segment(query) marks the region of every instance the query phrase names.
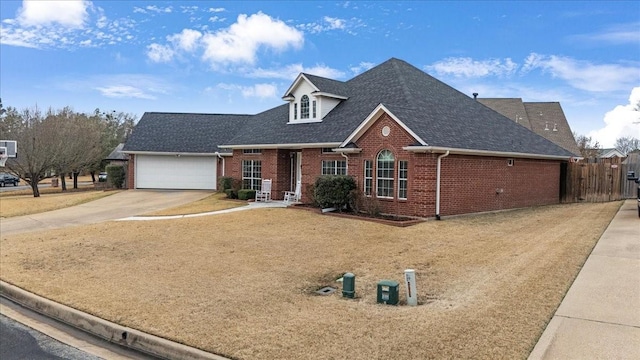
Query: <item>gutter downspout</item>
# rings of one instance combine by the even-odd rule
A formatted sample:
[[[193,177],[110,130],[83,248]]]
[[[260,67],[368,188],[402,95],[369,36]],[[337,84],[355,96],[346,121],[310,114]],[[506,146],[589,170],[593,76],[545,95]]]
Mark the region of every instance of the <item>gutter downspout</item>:
[[[222,159],[222,176],[225,176],[225,161],[224,157],[221,156],[219,152],[215,152],[215,155],[220,159]]]
[[[346,174],[349,174],[348,169],[348,156],[343,152],[339,153],[346,159]]]
[[[441,220],[440,215],[440,194],[441,172],[441,159],[449,155],[449,150],[448,150],[443,154],[437,157],[437,174],[436,195],[436,214],[435,216],[436,220]]]

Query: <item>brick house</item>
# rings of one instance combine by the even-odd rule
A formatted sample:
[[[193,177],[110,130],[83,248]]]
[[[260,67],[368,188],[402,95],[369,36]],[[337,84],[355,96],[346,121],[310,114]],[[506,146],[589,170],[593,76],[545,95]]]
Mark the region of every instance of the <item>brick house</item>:
[[[129,156],[129,188],[192,188],[215,189],[217,176],[230,176],[242,181],[244,188],[259,189],[262,178],[272,179],[272,199],[282,199],[284,192],[293,190],[297,181],[302,183],[302,202],[310,200],[310,187],[319,175],[347,174],[355,178],[363,194],[377,200],[384,213],[418,217],[433,217],[559,203],[560,165],[570,160],[575,154],[401,60],[391,59],[345,82],[328,79],[308,74],[300,74],[283,96],[284,104],[255,115],[145,113],[122,150]]]

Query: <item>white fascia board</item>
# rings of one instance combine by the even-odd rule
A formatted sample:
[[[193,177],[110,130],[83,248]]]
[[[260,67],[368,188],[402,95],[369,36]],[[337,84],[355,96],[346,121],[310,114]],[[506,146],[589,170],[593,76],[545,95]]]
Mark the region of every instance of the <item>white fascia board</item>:
[[[165,156],[169,155],[174,156],[178,155],[185,156],[216,156],[216,153],[201,153],[179,152],[165,152],[143,151],[124,151],[122,152],[126,154],[143,155],[156,155]],[[220,154],[223,155],[223,153]]]
[[[283,99],[288,100],[284,98],[286,98],[290,96],[292,91],[296,88],[299,83],[304,80],[305,81],[310,84],[313,89],[317,92],[319,90],[304,74],[300,73],[289,88],[288,88],[283,97]]]
[[[315,96],[320,96],[329,97],[341,100],[346,100],[349,98],[346,96],[344,96],[330,93],[318,91],[315,91],[311,94]]]
[[[290,121],[286,123],[287,125],[292,124],[302,124],[313,123],[317,123],[322,122],[322,119],[317,119],[309,120],[305,119],[303,120],[296,120]]]
[[[223,148],[238,149],[292,149],[315,148],[334,148],[340,145],[340,143],[333,142],[331,143],[314,143],[280,144],[257,144],[235,145],[219,145]]]
[[[406,131],[417,141],[422,145],[427,146],[427,143],[424,141],[407,126],[382,104],[379,104],[365,119],[354,131],[340,146],[342,147],[346,146],[350,142],[354,142],[362,136],[373,124],[383,113],[387,113],[392,119]]]
[[[338,153],[352,154],[356,154],[362,152],[362,149],[360,148],[333,148],[332,151]]]
[[[419,153],[445,153],[449,150],[450,154],[464,155],[487,156],[515,158],[527,158],[538,159],[561,160],[569,160],[572,158],[568,156],[560,156],[539,154],[535,154],[512,152],[505,152],[484,150],[464,149],[443,147],[427,146],[408,146],[403,148],[403,150]]]

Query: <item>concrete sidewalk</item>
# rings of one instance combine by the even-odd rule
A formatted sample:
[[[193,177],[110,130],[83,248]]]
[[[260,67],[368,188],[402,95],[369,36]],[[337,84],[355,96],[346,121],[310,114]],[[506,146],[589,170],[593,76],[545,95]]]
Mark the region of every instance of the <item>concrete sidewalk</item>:
[[[529,360],[548,359],[640,359],[640,222],[635,198],[625,202],[605,231],[584,265],[529,357]]]

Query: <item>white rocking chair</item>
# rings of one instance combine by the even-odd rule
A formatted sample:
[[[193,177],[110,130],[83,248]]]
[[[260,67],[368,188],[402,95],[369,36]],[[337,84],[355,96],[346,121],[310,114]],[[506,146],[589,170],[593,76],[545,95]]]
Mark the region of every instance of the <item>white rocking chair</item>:
[[[285,191],[284,196],[284,202],[288,204],[292,202],[296,202],[300,201],[301,195],[301,182],[299,179],[296,183],[296,186],[295,191]]]
[[[271,201],[271,190],[272,180],[270,179],[263,179],[261,185],[261,190],[256,191],[255,198],[255,202],[262,201],[267,202]]]

